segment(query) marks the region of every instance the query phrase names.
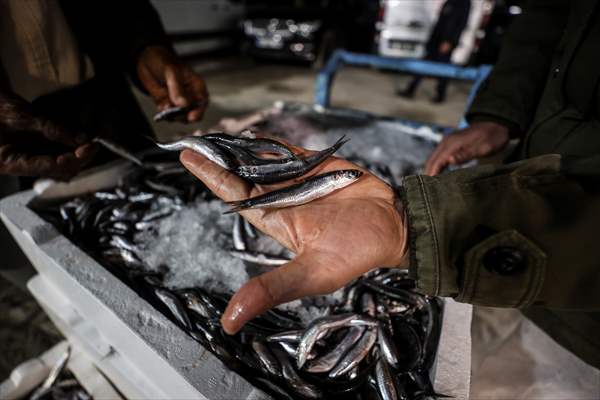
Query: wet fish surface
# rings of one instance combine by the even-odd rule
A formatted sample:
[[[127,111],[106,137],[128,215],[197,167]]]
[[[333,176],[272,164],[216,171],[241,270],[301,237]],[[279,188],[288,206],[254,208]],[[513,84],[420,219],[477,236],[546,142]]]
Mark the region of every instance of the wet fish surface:
[[[302,182],[277,190],[272,191],[255,197],[244,200],[227,202],[232,208],[227,213],[260,208],[282,208],[296,206],[308,203],[328,195],[335,191],[343,188],[357,181],[364,174],[359,170],[350,169],[332,171],[309,178]]]

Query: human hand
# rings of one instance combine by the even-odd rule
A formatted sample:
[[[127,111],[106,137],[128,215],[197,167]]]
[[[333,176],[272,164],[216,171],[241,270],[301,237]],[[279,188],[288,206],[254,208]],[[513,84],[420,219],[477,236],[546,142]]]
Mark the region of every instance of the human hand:
[[[55,122],[43,117],[33,114],[29,103],[15,95],[4,92],[0,94],[0,174],[57,178],[66,179],[71,177],[90,161],[96,151],[96,146],[88,142],[88,138],[83,134],[74,134]]]
[[[334,170],[347,169],[361,169],[364,175],[355,183],[316,201],[296,207],[265,210],[261,209],[247,210],[240,213],[257,228],[275,239],[297,255],[294,260],[278,268],[251,279],[233,296],[221,320],[223,328],[229,334],[235,333],[250,319],[279,304],[308,296],[333,292],[353,279],[374,268],[384,266],[398,266],[403,262],[407,252],[406,226],[403,215],[395,208],[395,196],[392,188],[365,170],[347,161],[331,157],[302,178]],[[180,155],[181,162],[211,190],[223,200],[230,201],[243,199],[289,185],[290,182],[265,186],[253,186],[194,152],[187,150]]]
[[[138,75],[142,84],[155,102],[159,111],[176,106],[181,107],[197,106],[188,112],[185,118],[187,122],[195,122],[201,120],[209,101],[209,95],[203,78],[192,70],[188,65],[181,63],[170,50],[160,46],[150,46],[141,53],[137,66]]]
[[[449,165],[453,165],[462,164],[471,160],[491,155],[500,151],[505,148],[509,141],[509,129],[501,124],[490,122],[477,122],[466,128],[455,132],[443,138],[433,153],[428,159],[425,165],[425,174],[433,176],[438,174]]]

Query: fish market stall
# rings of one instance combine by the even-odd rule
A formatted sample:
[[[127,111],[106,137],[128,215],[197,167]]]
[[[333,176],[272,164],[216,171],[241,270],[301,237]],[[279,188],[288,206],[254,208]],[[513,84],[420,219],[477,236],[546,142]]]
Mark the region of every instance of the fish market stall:
[[[143,157],[146,168],[122,161],[87,173],[69,183],[52,183],[43,190],[23,192],[0,202],[0,215],[39,273],[28,286],[69,341],[76,343],[127,398],[354,398],[376,391],[374,376],[389,373],[377,362],[389,350],[385,343],[393,343],[394,375],[402,379],[398,387],[410,395],[439,393],[462,399],[469,398],[471,306],[413,294],[410,282],[401,271],[382,270],[368,274],[339,292],[285,304],[249,323],[240,334],[228,338],[215,323],[231,294],[246,280],[290,258],[291,254],[271,239],[255,231],[240,218],[222,214],[228,208],[181,167],[173,153],[154,152]],[[419,170],[441,136],[429,126],[420,127],[357,112],[294,104],[279,104],[252,123],[262,132],[311,149],[322,150],[344,136],[349,140],[336,154],[360,164],[395,186],[403,176]],[[338,329],[316,338],[298,363],[298,340],[305,340],[309,329],[323,318],[336,318]],[[383,312],[392,315],[388,333],[376,325],[373,318]],[[330,353],[346,342],[344,357]],[[244,235],[245,249],[239,249],[239,231]],[[248,258],[249,253],[263,257],[259,259]]]

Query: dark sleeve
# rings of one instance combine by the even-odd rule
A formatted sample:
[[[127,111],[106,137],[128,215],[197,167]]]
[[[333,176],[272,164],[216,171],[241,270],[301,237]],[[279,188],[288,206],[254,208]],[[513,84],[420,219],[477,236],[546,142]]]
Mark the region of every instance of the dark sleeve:
[[[476,97],[467,114],[467,120],[471,121],[477,115],[488,115],[507,120],[518,126],[521,132],[525,132],[531,123],[547,78],[555,48],[561,37],[568,17],[569,5],[568,0],[530,0],[523,13],[514,22],[507,32],[498,61],[487,80],[482,84]]]
[[[132,79],[137,79],[136,68],[138,58],[142,50],[148,46],[155,45],[170,47],[170,42],[164,30],[158,14],[148,0],[107,1],[95,0],[61,0],[61,6],[67,20],[82,50],[89,55],[93,62],[97,72],[124,72],[129,74]]]
[[[494,307],[516,307],[539,306],[552,309],[600,311],[600,281],[598,277],[598,224],[600,213],[600,156],[585,158],[565,158],[555,153],[501,166],[485,165],[455,171],[435,177],[423,176],[411,176],[404,179],[402,204],[407,215],[411,258],[409,271],[416,279],[419,290],[427,294],[453,297],[458,301]]]

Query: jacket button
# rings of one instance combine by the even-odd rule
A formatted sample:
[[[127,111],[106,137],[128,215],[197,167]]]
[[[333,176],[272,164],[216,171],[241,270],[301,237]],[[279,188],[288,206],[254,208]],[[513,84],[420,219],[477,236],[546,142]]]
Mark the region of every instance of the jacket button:
[[[485,268],[500,275],[507,276],[516,274],[522,272],[526,267],[527,262],[525,254],[521,250],[514,247],[504,246],[506,247],[496,247],[489,250],[484,254],[482,261]]]

